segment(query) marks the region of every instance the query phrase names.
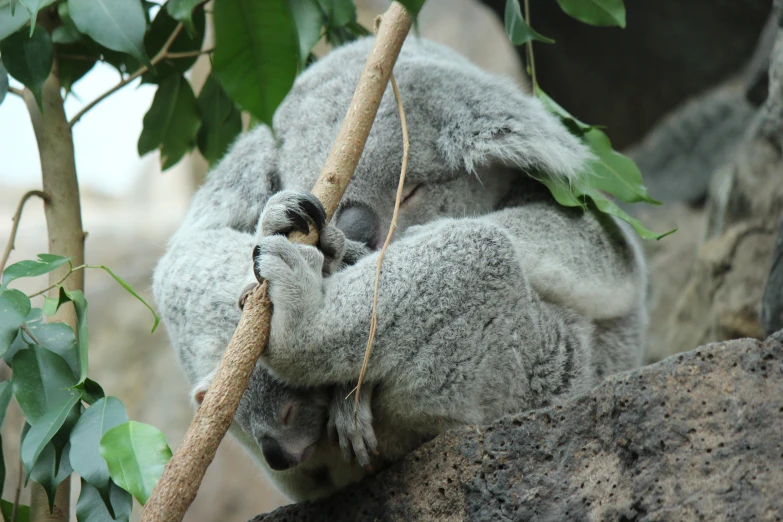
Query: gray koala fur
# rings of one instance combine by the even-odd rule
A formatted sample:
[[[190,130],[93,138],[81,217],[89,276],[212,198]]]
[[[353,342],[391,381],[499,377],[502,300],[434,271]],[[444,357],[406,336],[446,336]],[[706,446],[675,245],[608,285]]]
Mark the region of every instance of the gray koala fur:
[[[370,248],[379,246],[389,229],[402,157],[401,128],[391,89],[387,89],[359,165],[332,223],[323,230],[319,248],[290,244],[280,233],[291,229],[304,192],[311,189],[332,146],[372,44],[368,38],[337,49],[302,73],[274,117],[274,133],[261,125],[239,138],[194,197],[190,210],[155,271],[153,286],[155,297],[186,374],[196,390],[204,391],[239,320],[238,298],[255,273],[268,279],[274,308],[269,345],[259,361],[230,430],[257,459],[273,481],[295,501],[319,497],[363,477],[368,460],[376,468],[403,455],[423,441],[453,426],[486,423],[509,413],[542,406],[589,389],[606,375],[640,365],[646,320],[644,263],[637,239],[626,225],[606,215],[559,206],[530,174],[572,184],[584,171],[591,154],[534,98],[523,93],[509,80],[488,74],[440,45],[409,37],[394,69],[407,115],[411,145],[406,194],[395,235],[385,257],[380,284],[377,336],[362,395],[358,431],[353,431],[353,399],[345,399],[357,381],[368,335],[377,252]],[[342,453],[357,456],[350,463]]]

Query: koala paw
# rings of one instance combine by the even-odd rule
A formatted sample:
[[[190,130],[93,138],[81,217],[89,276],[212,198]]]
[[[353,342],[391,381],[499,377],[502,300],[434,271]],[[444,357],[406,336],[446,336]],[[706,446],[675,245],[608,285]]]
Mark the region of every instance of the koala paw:
[[[353,387],[346,385],[336,385],[330,406],[328,429],[330,440],[337,439],[345,459],[350,462],[354,456],[359,465],[366,467],[370,466],[371,455],[377,455],[377,442],[372,424],[373,419],[371,407],[372,397],[372,385],[365,384],[362,388],[357,415],[355,424],[354,419],[354,397],[351,393]]]
[[[269,281],[269,296],[274,306],[274,316],[287,320],[305,317],[313,307],[317,308],[320,304],[323,278],[321,272],[325,257],[319,250],[311,246],[292,243],[282,236],[276,235],[262,238],[253,251],[253,267],[256,279]]]
[[[333,226],[326,225],[326,213],[320,201],[312,194],[301,192],[286,190],[273,195],[267,203],[261,217],[258,229],[259,238],[275,235],[286,235],[295,230],[307,235],[310,231],[310,226],[314,225],[319,233],[319,241],[317,246],[324,255],[324,262],[321,270],[324,276],[334,273],[339,267],[345,251],[345,237],[342,231]]]

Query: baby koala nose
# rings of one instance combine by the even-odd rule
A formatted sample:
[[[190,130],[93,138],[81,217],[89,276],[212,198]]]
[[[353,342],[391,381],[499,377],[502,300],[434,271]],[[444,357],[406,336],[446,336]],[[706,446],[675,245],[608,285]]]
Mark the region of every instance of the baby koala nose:
[[[261,447],[264,457],[271,469],[278,471],[288,470],[298,464],[296,460],[286,453],[285,451],[276,440],[270,437],[261,437]]]

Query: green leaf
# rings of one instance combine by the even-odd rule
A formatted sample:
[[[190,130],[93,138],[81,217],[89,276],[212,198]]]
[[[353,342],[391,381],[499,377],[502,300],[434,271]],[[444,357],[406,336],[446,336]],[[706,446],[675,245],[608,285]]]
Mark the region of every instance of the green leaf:
[[[42,450],[33,468],[29,473],[29,478],[43,487],[47,494],[50,512],[53,511],[56,492],[59,484],[69,477],[73,470],[69,461],[67,451],[62,453],[59,459],[54,444],[50,442]]]
[[[64,24],[53,29],[51,35],[53,43],[65,45],[78,43],[82,40],[82,36],[75,27]],[[68,4],[60,4],[64,6]],[[69,52],[66,54],[73,54]]]
[[[119,486],[132,494],[141,504],[145,504],[161,475],[166,464],[172,455],[166,441],[165,435],[155,427],[142,423],[131,421],[113,428],[103,435],[100,445],[100,454],[106,460],[112,480]]]
[[[79,31],[87,35],[100,44],[112,50],[129,54],[147,66],[153,68],[145,51],[143,41],[147,26],[146,15],[140,0],[68,0],[68,7],[70,16]]]
[[[639,220],[630,216],[604,195],[594,188],[588,188],[585,193],[594,203],[597,209],[602,212],[616,217],[630,224],[642,239],[653,239],[658,240],[677,231],[676,229],[660,234],[647,229]]]
[[[8,406],[12,395],[12,389],[10,381],[3,381],[0,385],[0,427],[3,425]],[[2,446],[2,438],[0,435],[0,495],[2,494],[4,486],[6,470]]]
[[[536,92],[537,97],[548,111],[558,116],[562,122],[572,134],[581,137],[588,131],[596,127],[587,124],[579,120],[573,116],[565,109],[547,95],[544,91],[537,87]]]
[[[179,22],[172,17],[166,9],[159,10],[146,35],[144,41],[147,52],[151,55],[157,54],[165,44],[177,26]],[[194,15],[191,24],[194,30],[189,33],[182,30],[172,43],[169,50],[176,53],[201,51],[205,28],[205,14],[203,9],[199,9]],[[184,73],[195,63],[197,56],[186,58],[179,58],[167,59],[157,64],[155,72],[149,72],[142,76],[142,82],[151,83],[159,83],[167,77],[174,74],[178,75]]]
[[[17,32],[0,42],[0,52],[3,58],[3,62],[9,74],[29,88],[35,97],[40,110],[43,111],[42,104],[42,91],[43,85],[51,70],[53,63],[53,45],[47,31],[41,27],[37,27],[29,37],[26,32]]]
[[[0,290],[0,355],[4,355],[17,335],[20,327],[30,313],[31,307],[29,298],[23,292],[13,289]]]
[[[30,345],[36,344],[61,356],[68,364],[74,374],[79,374],[79,361],[75,334],[70,326],[62,322],[54,322],[48,323],[44,321],[42,310],[38,308],[33,308],[25,320],[25,325],[35,339],[37,343],[25,332],[20,333],[24,342]]]
[[[589,167],[591,173],[586,183],[590,186],[608,193],[627,203],[644,202],[657,205],[662,204],[650,197],[642,182],[642,175],[635,163],[629,158],[613,150],[609,138],[601,130],[593,128],[584,134],[583,139],[591,148],[597,159],[590,162]]]
[[[323,23],[323,14],[316,0],[287,0],[295,24],[298,37],[300,56],[300,65],[303,68],[311,51],[321,37],[321,27]]]
[[[170,0],[165,4],[165,8],[171,18],[184,24],[189,35],[195,35],[196,31],[193,22],[193,9],[205,0]],[[203,13],[203,9],[199,10]]]
[[[112,482],[109,483],[110,497],[110,505],[112,506],[114,514],[110,513],[99,491],[83,479],[81,480],[81,492],[76,507],[77,520],[84,522],[128,522],[132,511],[133,501],[131,494],[122,489]]]
[[[214,76],[210,75],[207,79],[198,97],[197,102],[202,121],[197,137],[198,147],[202,154],[210,164],[216,163],[224,154],[230,145],[241,131],[241,116],[235,105],[222,88]]]
[[[77,381],[67,362],[60,356],[39,346],[34,346],[29,349],[19,351],[14,357],[13,362],[12,384],[14,396],[28,421],[32,424],[36,423],[48,412],[72,397],[74,393],[71,389]]]
[[[58,58],[59,76],[62,87],[69,93],[72,89],[74,84],[86,75],[100,60],[100,54],[95,48],[79,42],[71,44],[58,46]]]
[[[49,316],[53,316],[59,309],[63,304],[70,302],[65,290],[62,286],[58,286],[58,293],[56,297],[45,296],[45,302],[42,310],[45,315]]]
[[[147,307],[154,317],[154,322],[151,333],[154,333],[159,323],[159,318],[152,307],[125,281],[106,266],[101,265],[97,268],[100,268],[107,272],[118,284],[138,300],[146,307]]]
[[[189,82],[180,75],[172,75],[163,80],[154,97],[151,107],[145,115],[143,121],[143,129],[138,141],[138,152],[140,156],[160,148],[162,169],[166,170],[175,164],[192,148],[195,143],[200,121],[196,100]]]
[[[415,21],[420,10],[425,2],[425,0],[396,0],[404,6]]]
[[[36,464],[41,453],[64,424],[71,411],[81,400],[82,393],[78,390],[71,389],[67,398],[60,403],[55,405],[45,412],[38,420],[34,422],[22,441],[20,455],[25,469],[30,473]]]
[[[551,45],[555,41],[538,33],[529,26],[522,15],[519,0],[506,0],[505,13],[504,19],[506,32],[512,44],[517,45],[521,45],[533,40],[537,40]]]
[[[0,508],[2,511],[4,522],[11,522],[13,511],[13,503],[5,500],[0,500]],[[29,506],[21,505],[17,505],[16,522],[30,522],[30,510]]]
[[[593,201],[595,208],[599,211],[616,217],[630,224],[643,239],[660,239],[676,231],[674,230],[660,234],[649,230],[638,220],[630,216],[621,209],[597,189],[593,187],[587,186],[568,185],[545,177],[535,178],[545,185],[550,191],[557,202],[565,207],[580,207],[585,211],[589,211],[588,198]]]
[[[26,10],[20,9],[12,10],[12,5],[7,3],[3,4],[0,4],[0,41],[5,39],[10,35],[16,32],[29,22],[29,15]]]
[[[31,20],[36,21],[39,10],[53,3],[56,0],[18,0],[24,7],[28,14],[30,19]],[[33,27],[31,27],[31,33],[34,28],[35,24],[33,22]]]
[[[77,328],[77,350],[79,365],[79,379],[78,384],[83,383],[86,378],[88,369],[88,357],[89,337],[87,323],[87,312],[88,304],[83,294],[79,289],[72,291],[65,291],[65,295],[73,302],[76,314]]]
[[[586,24],[597,26],[617,26],[624,28],[626,24],[625,8],[622,0],[556,0],[563,11],[572,17]]]
[[[18,262],[7,267],[3,272],[2,277],[2,288],[6,288],[10,282],[19,278],[39,276],[50,272],[69,262],[73,258],[68,258],[60,256],[48,254],[38,254],[38,260],[26,260]]]
[[[3,102],[8,91],[9,85],[9,80],[7,72],[1,60],[0,61],[0,105]]]
[[[0,383],[0,426],[2,426],[4,422],[5,415],[13,393],[12,387],[10,381],[7,380]],[[0,481],[0,487],[2,487],[2,481]]]
[[[213,58],[213,72],[227,93],[239,106],[270,126],[273,114],[292,86],[297,72],[300,51],[295,26],[285,0],[268,0],[264,2],[249,0],[222,0],[214,5],[215,50]]]
[[[109,470],[105,460],[100,456],[99,447],[102,436],[108,431],[118,425],[128,422],[128,417],[124,406],[120,400],[114,397],[107,397],[97,401],[82,414],[70,434],[70,459],[75,470],[85,480],[94,487],[107,493],[110,479]]]
[[[356,21],[357,17],[356,12],[356,8],[353,0],[318,0],[323,10],[326,14],[327,20],[327,26],[331,28],[342,27],[352,22]]]
[[[91,406],[99,400],[105,397],[105,393],[101,386],[94,380],[87,378],[80,386],[84,393],[83,398],[84,401]]]

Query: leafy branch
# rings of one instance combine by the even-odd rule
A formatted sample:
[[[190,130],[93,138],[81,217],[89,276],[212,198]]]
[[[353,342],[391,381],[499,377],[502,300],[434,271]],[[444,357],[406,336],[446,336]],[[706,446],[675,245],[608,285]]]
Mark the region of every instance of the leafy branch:
[[[150,71],[150,67],[146,65],[142,65],[139,69],[99,96],[80,110],[70,121],[67,125],[71,128],[90,110],[110,95],[121,89],[139,77]],[[184,27],[184,22],[179,22],[158,53],[154,56],[150,62],[151,66],[153,67],[168,57],[169,50],[176,39]]]

